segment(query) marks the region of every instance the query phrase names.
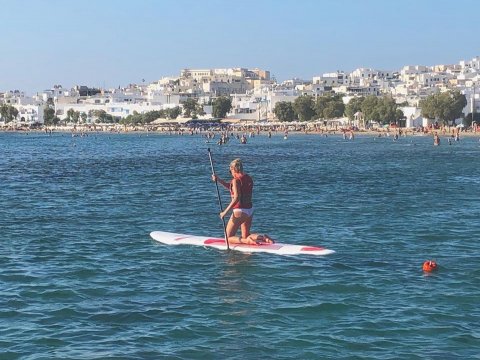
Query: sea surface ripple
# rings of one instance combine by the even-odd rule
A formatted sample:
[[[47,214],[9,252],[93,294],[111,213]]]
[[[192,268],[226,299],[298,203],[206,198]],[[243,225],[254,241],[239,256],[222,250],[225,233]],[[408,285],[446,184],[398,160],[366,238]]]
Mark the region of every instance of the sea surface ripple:
[[[282,135],[251,137],[244,146],[233,140],[227,145],[206,144],[200,136],[176,136],[144,134],[94,134],[87,136],[0,133],[0,359],[337,359],[480,359],[480,256],[479,252],[480,216],[480,142],[472,137],[434,148],[431,136],[402,137],[396,141],[388,137],[357,136],[354,141],[343,140],[339,134],[327,137],[291,134],[286,141]],[[247,254],[184,246],[166,246],[150,240],[149,233],[156,230],[222,237],[215,186],[211,181],[207,146],[211,147],[217,173],[225,179],[231,159],[241,157],[255,181],[254,201],[256,208],[253,230],[267,233],[283,242],[324,246],[337,252],[331,256],[320,257]],[[439,271],[428,275],[422,272],[422,263],[429,258],[438,261]],[[223,191],[223,204],[227,204],[228,194]]]

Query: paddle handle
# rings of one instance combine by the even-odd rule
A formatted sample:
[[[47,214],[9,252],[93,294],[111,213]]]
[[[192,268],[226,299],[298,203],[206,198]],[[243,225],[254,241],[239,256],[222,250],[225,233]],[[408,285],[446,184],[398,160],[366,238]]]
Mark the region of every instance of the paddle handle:
[[[216,188],[218,202],[219,204],[220,212],[224,211],[223,210],[219,189],[217,180],[215,180],[215,184]],[[230,248],[227,234],[226,230],[226,226],[224,218],[222,218],[223,227],[225,240],[227,245],[227,250],[230,250]],[[215,172],[212,158],[210,148],[208,148],[208,151],[209,157],[212,173],[212,175],[216,175]]]

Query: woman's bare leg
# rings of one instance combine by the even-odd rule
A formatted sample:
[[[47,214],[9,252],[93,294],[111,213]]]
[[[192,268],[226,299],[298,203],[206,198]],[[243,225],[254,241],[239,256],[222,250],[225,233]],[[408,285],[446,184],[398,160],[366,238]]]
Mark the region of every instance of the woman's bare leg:
[[[268,235],[266,234],[250,234],[248,238],[249,239],[254,242],[258,244],[259,243],[272,244],[276,242]]]
[[[251,240],[247,237],[243,237],[244,231],[249,230],[251,223],[251,217],[243,213],[237,213],[233,212],[227,225],[226,229],[228,240],[230,244],[241,244],[239,243],[248,244],[255,244],[255,241]],[[242,226],[242,237],[236,236],[237,231]],[[250,224],[243,225],[250,220]]]
[[[241,230],[242,238],[246,239],[248,238],[250,234],[250,230],[253,218],[253,215],[249,217],[241,224]]]

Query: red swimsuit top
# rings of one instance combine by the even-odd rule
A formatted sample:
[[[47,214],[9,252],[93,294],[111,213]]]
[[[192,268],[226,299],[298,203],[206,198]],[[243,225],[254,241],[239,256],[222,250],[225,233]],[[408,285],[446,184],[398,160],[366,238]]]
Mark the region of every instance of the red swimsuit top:
[[[233,198],[233,181],[236,179],[240,181],[239,194],[239,201],[232,208],[244,208],[248,209],[252,208],[253,180],[249,175],[245,174],[241,174],[236,177],[230,183],[230,193]]]

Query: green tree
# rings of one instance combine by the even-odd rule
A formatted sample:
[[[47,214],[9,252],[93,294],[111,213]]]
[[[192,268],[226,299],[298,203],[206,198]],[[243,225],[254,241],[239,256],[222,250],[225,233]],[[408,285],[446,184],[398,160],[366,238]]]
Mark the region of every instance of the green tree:
[[[293,104],[293,108],[300,121],[308,121],[312,119],[315,114],[313,97],[309,95],[303,95],[296,98]]]
[[[345,105],[343,101],[343,96],[339,94],[337,94],[331,98],[331,100],[327,105],[323,112],[324,117],[325,119],[329,119],[343,117],[345,112]]]
[[[66,114],[67,116],[66,121],[70,122],[71,121],[72,121],[73,116],[75,112],[73,109],[74,108],[70,108],[67,112]]]
[[[380,121],[380,115],[378,111],[378,98],[375,96],[371,95],[366,97],[363,101],[361,106],[361,110],[364,116],[365,121]]]
[[[0,115],[3,120],[6,124],[7,123],[15,119],[18,115],[18,111],[14,106],[7,104],[2,104],[0,107]]]
[[[0,116],[3,121],[8,122],[7,120],[8,112],[8,105],[6,104],[2,104],[0,107]]]
[[[134,110],[132,114],[127,117],[129,124],[133,125],[137,125],[142,123],[143,119],[142,115],[138,113],[138,112]]]
[[[119,124],[124,125],[130,125],[131,123],[131,119],[132,115],[129,115],[125,117],[120,119]]]
[[[435,119],[437,116],[436,111],[436,107],[438,100],[438,99],[435,95],[431,95],[426,98],[421,100],[420,99],[419,106],[421,109],[421,115],[426,118],[431,119]]]
[[[398,123],[399,120],[405,120],[406,118],[402,110],[398,109],[397,108],[395,115],[395,123]]]
[[[146,124],[148,124],[152,122],[158,118],[158,112],[156,111],[150,111],[143,114],[143,122]]]
[[[362,110],[362,104],[364,100],[364,97],[354,97],[349,101],[345,108],[345,113],[347,117],[348,117],[350,121],[353,121],[356,113]]]
[[[398,107],[394,99],[390,96],[378,97],[372,95],[366,97],[362,102],[360,107],[364,117],[365,121],[376,121],[382,124],[396,123],[403,118],[403,113],[396,108]]]
[[[8,107],[7,117],[8,121],[12,121],[13,120],[17,117],[19,112],[18,111],[14,106],[10,105]]]
[[[206,114],[204,110],[204,108],[202,104],[198,104],[196,110],[196,114],[202,116]]]
[[[87,114],[84,112],[83,111],[80,115],[81,120],[82,118],[82,123],[86,123],[87,119]]]
[[[183,103],[184,116],[187,117],[196,117],[196,111],[198,107],[198,101],[195,99],[191,98],[187,98]]]
[[[72,120],[76,125],[79,121],[80,115],[80,112],[78,111],[74,111],[72,115]]]
[[[421,109],[422,116],[423,116],[429,119],[436,119],[442,121],[445,125],[463,116],[462,110],[467,105],[466,97],[457,90],[430,95],[425,99],[421,100],[419,105]]]
[[[55,110],[51,107],[47,105],[44,108],[44,124],[48,126],[53,125],[53,120],[55,116]]]
[[[94,110],[93,112],[93,116],[97,118],[96,121],[98,123],[109,123],[113,121],[110,121],[112,117],[103,110]]]
[[[321,119],[324,119],[324,111],[328,105],[329,104],[331,95],[330,94],[328,95],[318,96],[315,102],[315,107],[314,107],[317,117]]]
[[[323,119],[328,119],[342,117],[345,110],[345,106],[342,99],[342,95],[338,94],[325,94],[325,95],[318,97],[315,102],[315,111],[318,118]]]
[[[295,117],[295,113],[293,108],[293,104],[290,102],[285,101],[281,101],[276,103],[273,111],[275,115],[278,119],[280,121],[293,121]]]
[[[394,99],[390,96],[386,96],[377,99],[377,110],[379,117],[381,123],[388,124],[397,122],[396,114],[397,106]]]
[[[225,96],[221,96],[214,99],[213,104],[213,109],[212,113],[214,117],[219,118],[224,118],[229,111],[231,110],[232,106],[232,102],[230,97]]]
[[[178,106],[177,106],[173,108],[166,109],[166,114],[169,119],[176,119],[181,113],[181,108]]]
[[[463,110],[467,104],[467,101],[465,95],[460,93],[457,89],[454,91],[450,91],[444,94],[444,98],[445,108],[442,114],[441,118],[444,122],[452,122],[457,119],[463,116]]]

